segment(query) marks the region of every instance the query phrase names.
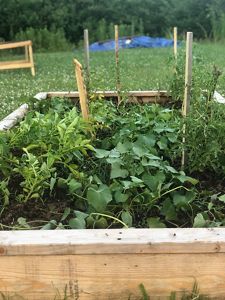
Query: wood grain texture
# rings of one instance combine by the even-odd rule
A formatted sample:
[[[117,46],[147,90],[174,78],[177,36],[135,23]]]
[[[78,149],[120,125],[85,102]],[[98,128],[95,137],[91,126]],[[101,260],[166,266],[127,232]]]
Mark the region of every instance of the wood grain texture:
[[[171,100],[171,97],[167,91],[130,91],[125,93],[128,99],[128,102],[139,103],[158,103],[163,104]],[[58,97],[62,97],[74,99],[76,100],[79,99],[79,92],[75,91],[70,91],[72,92],[46,92],[47,96],[47,98]],[[96,91],[92,93],[91,94],[97,97],[100,96],[105,98],[106,99],[118,99],[118,93],[115,91]]]
[[[0,257],[0,290],[18,294],[22,296],[26,299],[49,300],[53,300],[57,293],[62,296],[67,286],[67,292],[66,294],[69,299],[89,300],[122,299],[140,299],[141,294],[138,286],[142,283],[151,297],[151,299],[165,299],[173,291],[180,292],[184,290],[191,290],[195,279],[198,283],[202,293],[223,298],[225,298],[225,289],[224,285],[225,279],[225,253],[222,254],[151,254],[131,255],[127,254],[95,255],[36,256],[4,257]]]
[[[0,50],[7,49],[9,49],[21,47],[32,45],[32,41],[28,40],[29,41],[14,42],[4,43],[0,44]]]
[[[181,229],[120,229],[78,230],[31,231],[4,231],[0,232],[0,256],[38,255],[37,253],[43,255],[57,255],[88,254],[92,255],[99,254],[147,254],[196,253],[225,253],[225,229],[221,228],[209,229],[197,229],[189,228]]]
[[[66,291],[67,299],[91,300],[120,299],[140,299],[141,295],[138,285],[143,284],[152,299],[166,299],[172,290],[178,292],[185,290],[191,290],[194,282],[198,282],[201,293],[221,299],[225,299],[225,228],[205,229],[145,229],[79,230],[29,231],[0,231],[0,291],[10,294],[17,294],[22,296],[26,299],[43,300],[62,299]]]
[[[77,84],[79,94],[79,98],[82,115],[84,119],[88,120],[89,116],[89,111],[88,104],[86,87],[84,81],[82,69],[82,66],[78,60],[74,59],[75,71],[75,73]]]

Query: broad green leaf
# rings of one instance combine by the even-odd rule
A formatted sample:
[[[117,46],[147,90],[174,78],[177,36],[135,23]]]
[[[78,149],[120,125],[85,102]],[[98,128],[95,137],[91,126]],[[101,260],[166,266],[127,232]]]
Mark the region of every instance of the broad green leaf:
[[[143,180],[140,179],[134,176],[130,176],[132,181],[133,182],[139,184],[143,183]]]
[[[116,149],[112,149],[109,154],[109,158],[119,158],[120,156],[120,152],[115,148]]]
[[[57,222],[55,220],[51,220],[51,221],[44,225],[41,229],[42,230],[48,230],[55,229],[57,226]]]
[[[89,187],[88,189],[87,196],[87,200],[90,205],[98,212],[101,212],[105,210],[107,205],[111,200],[112,202],[112,195],[110,190],[108,186],[104,185],[100,185],[99,187],[97,186]]]
[[[225,202],[225,194],[220,196],[219,195],[218,199],[223,202]]]
[[[141,157],[145,155],[148,151],[145,147],[144,144],[143,144],[136,142],[134,144],[133,142],[133,147],[132,147],[134,154],[135,154],[139,157]]]
[[[163,150],[167,149],[168,145],[167,146],[167,141],[166,137],[162,137],[161,136],[160,141],[157,142],[157,144],[161,150]]]
[[[103,229],[108,227],[108,223],[106,219],[107,218],[101,217],[96,221],[95,220],[94,227],[98,229]]]
[[[85,229],[86,227],[86,223],[84,219],[83,218],[79,218],[77,217],[75,218],[71,218],[69,221],[69,226],[73,229]]]
[[[132,219],[132,214],[131,216],[130,212],[126,211],[123,211],[121,215],[121,218],[124,223],[129,227],[132,227],[133,220]]]
[[[205,227],[206,225],[206,221],[201,213],[198,213],[194,219],[194,222],[193,227],[198,228]]]
[[[162,223],[159,217],[152,217],[147,219],[147,223],[149,228],[164,228],[166,227],[164,223]]]
[[[74,179],[72,179],[68,182],[69,192],[72,194],[78,189],[82,187],[82,184],[76,180]]]
[[[143,158],[141,162],[142,166],[146,166],[160,168],[161,166],[161,162],[158,160],[154,160]]]
[[[129,197],[128,195],[123,193],[120,191],[116,191],[114,197],[115,201],[118,203],[122,203],[126,202]]]
[[[142,178],[144,182],[153,192],[158,190],[162,188],[161,187],[165,180],[165,176],[164,173],[159,171],[154,176],[149,174],[145,173]]]
[[[186,195],[182,195],[178,193],[175,193],[173,196],[173,202],[176,207],[179,208],[187,206],[188,202],[188,199],[184,196]]]
[[[138,143],[147,145],[148,147],[152,147],[154,146],[156,142],[156,138],[154,134],[149,133],[149,134],[139,136],[138,139]]]
[[[111,169],[110,178],[112,179],[121,177],[122,178],[126,178],[128,176],[129,172],[127,170],[123,169],[121,169],[121,167],[119,163],[113,163]]]
[[[109,151],[102,149],[96,149],[95,147],[95,156],[98,158],[103,158],[108,157],[108,156],[110,152],[111,151]]]
[[[131,148],[131,144],[132,143],[128,142],[123,143],[119,142],[116,147],[116,148],[119,152],[119,153],[123,154],[128,152]]]
[[[170,172],[174,174],[178,173],[173,167],[169,166],[165,166],[166,169]]]
[[[177,219],[177,216],[175,208],[173,204],[170,199],[166,199],[163,203],[163,205],[161,210],[161,214],[165,216],[166,220],[170,220],[172,221]]]

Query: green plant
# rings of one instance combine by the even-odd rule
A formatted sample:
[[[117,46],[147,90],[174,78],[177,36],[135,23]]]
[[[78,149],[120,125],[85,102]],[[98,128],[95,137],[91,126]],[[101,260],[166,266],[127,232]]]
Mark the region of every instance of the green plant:
[[[41,51],[63,51],[68,50],[72,47],[71,46],[67,40],[66,40],[64,32],[62,29],[58,29],[53,31],[48,30],[45,26],[45,28],[34,29],[36,28],[28,27],[25,31],[21,31],[16,34],[15,39],[18,41],[28,40],[32,40],[34,50]]]

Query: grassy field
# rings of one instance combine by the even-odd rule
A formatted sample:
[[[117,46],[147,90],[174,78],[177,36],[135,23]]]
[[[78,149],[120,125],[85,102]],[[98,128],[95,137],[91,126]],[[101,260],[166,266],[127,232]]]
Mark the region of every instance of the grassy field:
[[[72,59],[76,57],[83,63],[83,54],[81,50],[72,52],[52,53],[39,53],[35,54],[36,76],[32,77],[29,70],[24,69],[0,72],[0,99],[1,103],[0,112],[0,120],[20,104],[26,102],[28,98],[32,97],[37,93],[43,91],[64,91],[75,90],[76,88]],[[141,49],[121,50],[120,55],[120,62],[122,89],[128,90],[169,89],[169,84],[173,69],[169,63],[172,59],[173,50],[170,48],[165,49]],[[107,90],[115,88],[115,74],[114,51],[98,53],[91,53],[91,89],[96,89]],[[211,68],[214,63],[220,67],[225,74],[224,45],[207,43],[194,46],[194,57],[200,53],[205,59],[205,63]],[[225,93],[225,75],[220,78],[219,84],[217,88],[221,93]]]

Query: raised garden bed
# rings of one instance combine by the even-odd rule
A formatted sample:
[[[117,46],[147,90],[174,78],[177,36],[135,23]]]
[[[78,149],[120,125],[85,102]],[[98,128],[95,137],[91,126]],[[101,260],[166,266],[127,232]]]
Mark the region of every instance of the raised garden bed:
[[[172,291],[176,292],[178,297],[185,291],[191,291],[193,284],[198,282],[201,293],[222,300],[225,296],[224,282],[225,278],[223,274],[225,257],[225,229],[221,228],[209,229],[188,228],[154,229],[105,229],[37,231],[0,231],[0,291],[8,296],[16,295],[25,299],[44,299],[48,300],[59,299],[144,299],[139,286],[143,285],[150,299],[166,299]],[[152,218],[149,226],[163,226],[157,218]],[[29,219],[18,222],[22,229],[31,224]],[[14,126],[16,117],[11,115],[6,121],[11,120]],[[33,202],[34,208],[40,214],[35,198]],[[27,106],[23,106],[22,111],[24,115],[27,111]],[[22,210],[19,206],[15,209],[22,215]],[[125,224],[130,221],[125,218],[121,218]],[[73,98],[77,93],[72,93]],[[122,226],[118,222],[116,226]],[[198,218],[196,222],[202,221]],[[53,227],[58,225],[52,223]],[[25,203],[25,208],[29,203]],[[47,224],[49,229],[51,224]]]
[[[75,109],[70,110],[70,105],[66,108],[55,97],[78,99],[78,92],[60,93],[41,93],[37,98],[54,98],[50,101],[38,103],[40,113],[32,112],[18,128],[2,137],[2,155],[6,158],[1,161],[3,178],[0,191],[3,201],[1,214],[2,220],[1,229],[58,229],[53,231],[0,231],[0,279],[0,291],[7,296],[15,295],[29,299],[148,299],[148,295],[153,299],[166,299],[173,290],[179,297],[183,291],[190,291],[194,283],[198,282],[201,293],[219,299],[225,298],[224,275],[225,232],[223,228],[206,229],[190,228],[164,228],[167,227],[203,227],[224,226],[223,212],[224,196],[221,182],[215,182],[215,191],[207,190],[208,194],[201,198],[209,181],[201,180],[201,184],[196,188],[199,181],[180,170],[180,161],[181,151],[175,147],[183,142],[180,135],[179,112],[171,109],[170,97],[164,92],[154,91],[126,93],[125,100],[115,104],[115,100],[121,100],[121,94],[109,91],[93,93],[93,99],[88,120],[83,120]],[[206,118],[210,126],[210,116],[219,111],[214,106],[212,98],[199,95],[207,103]],[[0,124],[3,130],[13,127],[17,118],[14,113]],[[145,102],[156,103],[167,103],[167,108],[145,106]],[[24,116],[27,110],[26,106],[19,110]],[[104,96],[113,100],[107,102],[101,101]],[[131,227],[149,227],[149,229],[135,229]],[[55,109],[51,108],[51,103],[56,100]],[[146,294],[141,293],[140,284],[145,290]],[[190,166],[196,167],[190,159]],[[134,103],[143,104],[135,107]],[[212,163],[212,170],[216,166]]]

